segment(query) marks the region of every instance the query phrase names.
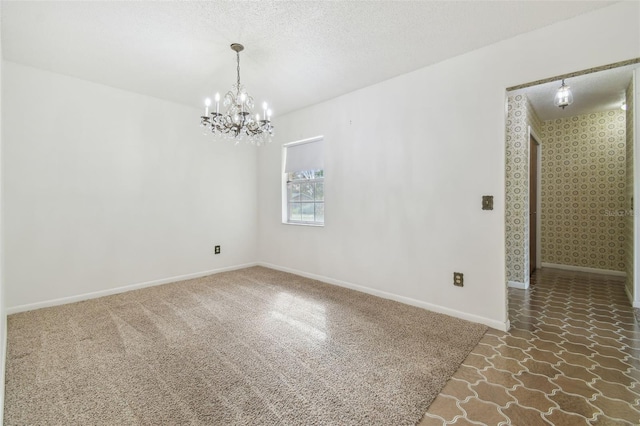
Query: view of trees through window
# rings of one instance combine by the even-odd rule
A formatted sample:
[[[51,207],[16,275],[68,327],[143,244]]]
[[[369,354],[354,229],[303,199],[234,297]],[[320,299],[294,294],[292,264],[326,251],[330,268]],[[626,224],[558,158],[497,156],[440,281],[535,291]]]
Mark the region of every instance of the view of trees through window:
[[[288,222],[295,223],[324,224],[324,174],[323,170],[310,170],[306,171],[291,172],[287,174],[287,186]]]

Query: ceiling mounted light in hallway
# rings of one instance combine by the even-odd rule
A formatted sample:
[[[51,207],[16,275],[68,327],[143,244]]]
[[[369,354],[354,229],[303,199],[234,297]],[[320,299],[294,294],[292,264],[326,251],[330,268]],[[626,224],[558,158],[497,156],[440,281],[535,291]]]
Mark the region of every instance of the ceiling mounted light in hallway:
[[[229,47],[236,52],[237,60],[237,81],[225,95],[223,101],[224,112],[220,112],[220,94],[216,93],[214,98],[215,102],[214,107],[210,98],[205,99],[205,112],[201,119],[201,126],[209,133],[229,139],[233,139],[237,142],[245,140],[259,146],[270,141],[274,128],[271,123],[271,111],[265,101],[262,105],[262,119],[259,113],[253,115],[254,103],[253,97],[248,94],[240,81],[240,52],[245,49],[242,44],[234,43]]]
[[[573,96],[569,86],[565,85],[565,81],[563,78],[562,84],[556,93],[554,101],[555,105],[563,109],[573,103]]]

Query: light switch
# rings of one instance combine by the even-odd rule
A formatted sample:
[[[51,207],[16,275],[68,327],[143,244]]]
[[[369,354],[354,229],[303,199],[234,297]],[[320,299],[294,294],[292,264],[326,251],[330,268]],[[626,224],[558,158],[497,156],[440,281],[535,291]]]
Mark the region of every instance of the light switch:
[[[493,210],[493,196],[487,195],[483,196],[482,197],[482,209],[485,210]]]

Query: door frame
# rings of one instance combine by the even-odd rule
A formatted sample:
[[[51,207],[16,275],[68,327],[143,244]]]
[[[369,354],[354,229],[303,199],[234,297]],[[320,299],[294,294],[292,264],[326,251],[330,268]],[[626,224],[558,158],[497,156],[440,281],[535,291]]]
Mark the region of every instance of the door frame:
[[[536,262],[535,269],[542,269],[541,254],[541,209],[542,187],[541,183],[542,167],[542,149],[541,138],[536,133],[532,127],[528,125],[528,138],[529,140],[533,139],[537,146],[537,159],[536,163],[537,167],[536,174],[536,187],[537,197],[535,209],[536,213]],[[531,159],[530,144],[528,148],[529,167],[531,163]],[[529,194],[532,183],[529,178],[528,186]],[[530,232],[526,242],[530,247]],[[526,288],[529,287],[530,280],[526,280]],[[529,214],[532,207],[529,203]],[[527,262],[529,267],[530,255]]]
[[[632,111],[634,123],[633,136],[633,180],[634,184],[633,193],[633,224],[634,228],[633,233],[634,243],[633,282],[634,296],[630,297],[633,308],[640,308],[640,216],[635,212],[640,212],[640,182],[638,182],[638,176],[640,176],[640,106],[638,103],[640,100],[640,67],[635,67],[632,78],[634,90],[631,95],[633,99],[632,103],[633,109]]]

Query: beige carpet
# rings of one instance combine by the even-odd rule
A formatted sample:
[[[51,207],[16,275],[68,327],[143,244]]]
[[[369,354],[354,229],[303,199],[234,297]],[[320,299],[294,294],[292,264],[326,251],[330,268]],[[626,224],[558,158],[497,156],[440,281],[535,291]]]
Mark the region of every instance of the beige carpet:
[[[252,268],[51,308],[9,316],[5,411],[5,425],[119,425],[196,424],[219,425],[410,425],[418,422],[448,379],[487,330],[483,326],[308,279],[260,267]]]

